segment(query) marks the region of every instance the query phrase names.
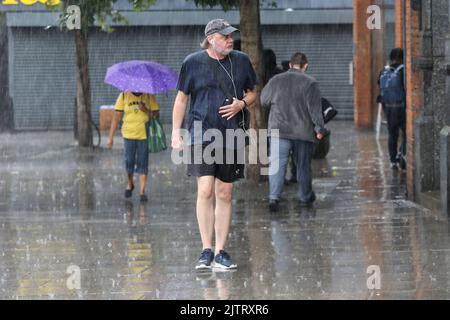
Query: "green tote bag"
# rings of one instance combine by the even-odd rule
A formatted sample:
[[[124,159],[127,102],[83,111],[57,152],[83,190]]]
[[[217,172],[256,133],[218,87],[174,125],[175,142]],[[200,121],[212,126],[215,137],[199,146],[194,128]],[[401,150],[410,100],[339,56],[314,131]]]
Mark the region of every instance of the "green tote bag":
[[[151,153],[155,153],[163,151],[167,149],[166,138],[163,127],[159,119],[154,118],[150,120],[150,122],[148,126],[148,140],[149,152]]]

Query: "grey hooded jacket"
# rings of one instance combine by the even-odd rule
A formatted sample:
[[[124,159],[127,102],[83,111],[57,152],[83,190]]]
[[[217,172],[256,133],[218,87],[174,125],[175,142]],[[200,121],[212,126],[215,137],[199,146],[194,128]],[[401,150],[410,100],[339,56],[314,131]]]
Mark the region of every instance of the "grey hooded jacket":
[[[261,101],[262,107],[270,110],[268,126],[269,132],[274,129],[279,129],[279,137],[284,139],[299,140],[315,142],[317,133],[325,133],[324,123],[321,104],[321,95],[317,81],[312,77],[297,69],[290,69],[287,72],[274,76],[263,89],[261,95]]]

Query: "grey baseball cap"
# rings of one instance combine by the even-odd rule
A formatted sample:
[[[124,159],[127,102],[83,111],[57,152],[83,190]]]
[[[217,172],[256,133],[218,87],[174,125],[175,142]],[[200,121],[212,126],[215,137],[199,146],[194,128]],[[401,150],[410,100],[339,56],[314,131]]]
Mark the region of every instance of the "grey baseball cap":
[[[236,31],[240,31],[238,29],[231,26],[228,22],[223,19],[216,19],[212,20],[206,25],[204,33],[206,37],[215,33],[219,33],[226,36]]]

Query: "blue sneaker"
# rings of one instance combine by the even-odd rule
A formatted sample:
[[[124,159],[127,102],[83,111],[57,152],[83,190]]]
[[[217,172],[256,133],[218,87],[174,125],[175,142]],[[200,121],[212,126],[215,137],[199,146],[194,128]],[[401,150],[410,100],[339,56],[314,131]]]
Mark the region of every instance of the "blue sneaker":
[[[214,258],[214,254],[211,249],[208,248],[203,250],[197,263],[195,267],[196,270],[206,270],[211,269],[211,262],[212,262]]]
[[[213,267],[215,268],[226,269],[235,269],[237,268],[237,264],[234,263],[231,258],[230,255],[223,250],[221,250],[218,252],[220,253],[215,256],[214,261]]]

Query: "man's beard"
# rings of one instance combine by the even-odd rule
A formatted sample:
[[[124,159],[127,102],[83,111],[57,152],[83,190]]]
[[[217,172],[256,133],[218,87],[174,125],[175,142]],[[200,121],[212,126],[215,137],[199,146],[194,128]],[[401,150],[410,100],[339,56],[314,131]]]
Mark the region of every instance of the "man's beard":
[[[213,42],[214,43],[211,43],[213,50],[214,50],[218,53],[224,56],[226,56],[232,51],[233,51],[232,47],[231,49],[222,48],[218,46]]]

